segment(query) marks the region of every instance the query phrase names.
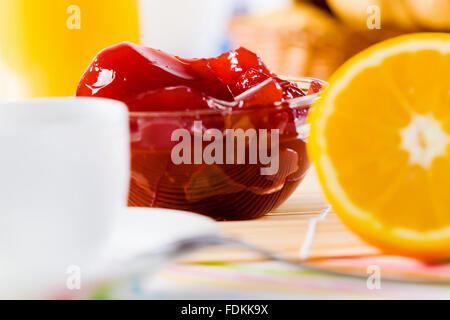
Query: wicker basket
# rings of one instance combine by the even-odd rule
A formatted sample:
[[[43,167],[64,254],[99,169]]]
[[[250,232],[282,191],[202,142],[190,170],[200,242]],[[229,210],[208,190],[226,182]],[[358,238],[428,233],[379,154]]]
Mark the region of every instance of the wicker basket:
[[[353,30],[336,19],[326,11],[313,5],[305,3],[300,3],[288,9],[263,15],[243,16],[235,18],[230,25],[231,36],[237,45],[244,46],[260,54],[263,59],[270,69],[279,74],[291,76],[309,76],[326,80],[337,68],[351,56],[374,43],[402,33],[402,31],[394,30],[369,30],[365,32]]]

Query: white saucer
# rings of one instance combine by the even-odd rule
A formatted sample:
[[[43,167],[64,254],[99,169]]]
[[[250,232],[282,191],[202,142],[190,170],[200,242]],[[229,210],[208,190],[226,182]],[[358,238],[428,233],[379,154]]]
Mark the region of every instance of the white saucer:
[[[219,234],[218,226],[212,219],[193,213],[174,210],[151,208],[128,208],[118,215],[110,240],[103,253],[102,257],[98,257],[98,261],[90,261],[88,265],[81,267],[81,289],[88,287],[99,281],[111,280],[117,273],[121,276],[131,275],[134,271],[124,269],[136,267],[131,263],[123,263],[131,260],[136,256],[158,252],[159,249],[178,241],[194,237],[215,235]],[[43,299],[62,296],[77,295],[77,292],[70,292],[67,287],[68,274],[63,269],[61,273],[38,276],[34,275],[27,277],[11,275],[1,278],[0,299],[18,298],[22,299]],[[145,271],[151,273],[157,271],[161,266],[161,260],[156,254],[154,266],[150,260],[146,262]]]
[[[109,247],[111,251],[107,252],[107,257],[111,259],[124,259],[131,258],[136,255],[147,253],[155,250],[173,242],[188,238],[207,235],[217,235],[219,231],[218,226],[212,219],[196,214],[188,212],[174,210],[154,208],[129,208],[125,212],[119,215],[116,225],[114,229]]]

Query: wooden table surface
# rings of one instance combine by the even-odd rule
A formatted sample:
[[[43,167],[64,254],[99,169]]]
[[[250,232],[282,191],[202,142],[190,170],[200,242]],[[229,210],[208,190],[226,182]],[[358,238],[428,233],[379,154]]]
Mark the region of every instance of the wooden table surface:
[[[311,170],[296,192],[280,207],[270,214],[260,219],[249,221],[227,222],[219,222],[221,231],[223,235],[244,240],[255,245],[292,259],[298,260],[330,257],[364,255],[370,255],[379,254],[378,250],[364,243],[344,226],[332,210],[327,214],[323,220],[319,219],[321,213],[329,207],[323,195],[315,171]],[[207,249],[187,257],[185,261],[190,262],[244,262],[263,261],[264,259],[258,255],[232,247],[222,247],[218,248]]]

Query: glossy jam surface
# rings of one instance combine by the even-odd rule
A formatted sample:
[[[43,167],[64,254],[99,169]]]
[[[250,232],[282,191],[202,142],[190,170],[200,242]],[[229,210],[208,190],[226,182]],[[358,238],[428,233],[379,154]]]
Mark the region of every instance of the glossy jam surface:
[[[240,220],[260,217],[281,204],[295,189],[302,180],[309,165],[305,148],[305,121],[309,106],[307,102],[297,103],[299,97],[319,92],[322,86],[317,82],[311,82],[302,88],[271,73],[258,56],[245,48],[241,48],[210,59],[185,59],[169,55],[160,51],[127,43],[123,43],[106,49],[99,53],[83,76],[76,95],[111,98],[125,102],[130,110],[130,125],[132,144],[132,173],[129,205],[171,208],[192,211],[208,215],[219,220]],[[258,143],[253,145],[250,138],[239,144],[236,138],[232,149],[224,143],[213,155],[223,154],[223,159],[232,152],[235,161],[196,162],[194,153],[203,154],[218,137],[209,140],[204,138],[212,129],[226,140],[226,133],[229,129],[260,132],[265,130],[270,139],[261,143],[261,136],[256,136]],[[178,129],[183,129],[192,135],[190,161],[177,164],[173,162],[172,151],[179,141],[171,141],[172,133]],[[279,138],[276,145],[278,170],[268,175],[261,175],[262,170],[270,164],[251,161],[250,154],[255,151],[260,154],[272,155],[271,134],[275,130]],[[239,154],[246,159],[238,160]]]
[[[224,54],[216,58],[206,59],[184,59],[169,55],[159,50],[140,46],[130,43],[122,43],[106,49],[99,53],[83,76],[77,90],[77,96],[90,96],[117,99],[128,104],[130,111],[183,111],[203,109],[221,109],[225,107],[244,108],[258,104],[265,105],[276,102],[280,102],[305,95],[302,91],[294,84],[279,78],[270,72],[258,56],[245,48],[241,48]]]

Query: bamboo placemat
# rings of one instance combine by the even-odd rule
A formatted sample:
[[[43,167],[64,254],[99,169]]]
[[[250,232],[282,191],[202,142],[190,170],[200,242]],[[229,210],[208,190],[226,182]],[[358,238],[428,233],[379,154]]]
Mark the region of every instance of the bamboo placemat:
[[[322,220],[318,220],[320,213],[329,206],[322,193],[314,170],[312,170],[302,184],[286,203],[270,214],[258,220],[231,222],[219,222],[223,235],[244,240],[255,245],[291,259],[300,260],[300,253],[303,249],[303,258],[313,259],[318,258],[350,256],[365,256],[379,254],[378,250],[366,244],[346,228],[339,219],[332,211]],[[217,248],[204,250],[188,257],[183,261],[192,262],[239,262],[264,261],[262,257],[234,247],[221,247]],[[311,224],[315,224],[315,231],[305,256],[305,243],[312,228]]]

